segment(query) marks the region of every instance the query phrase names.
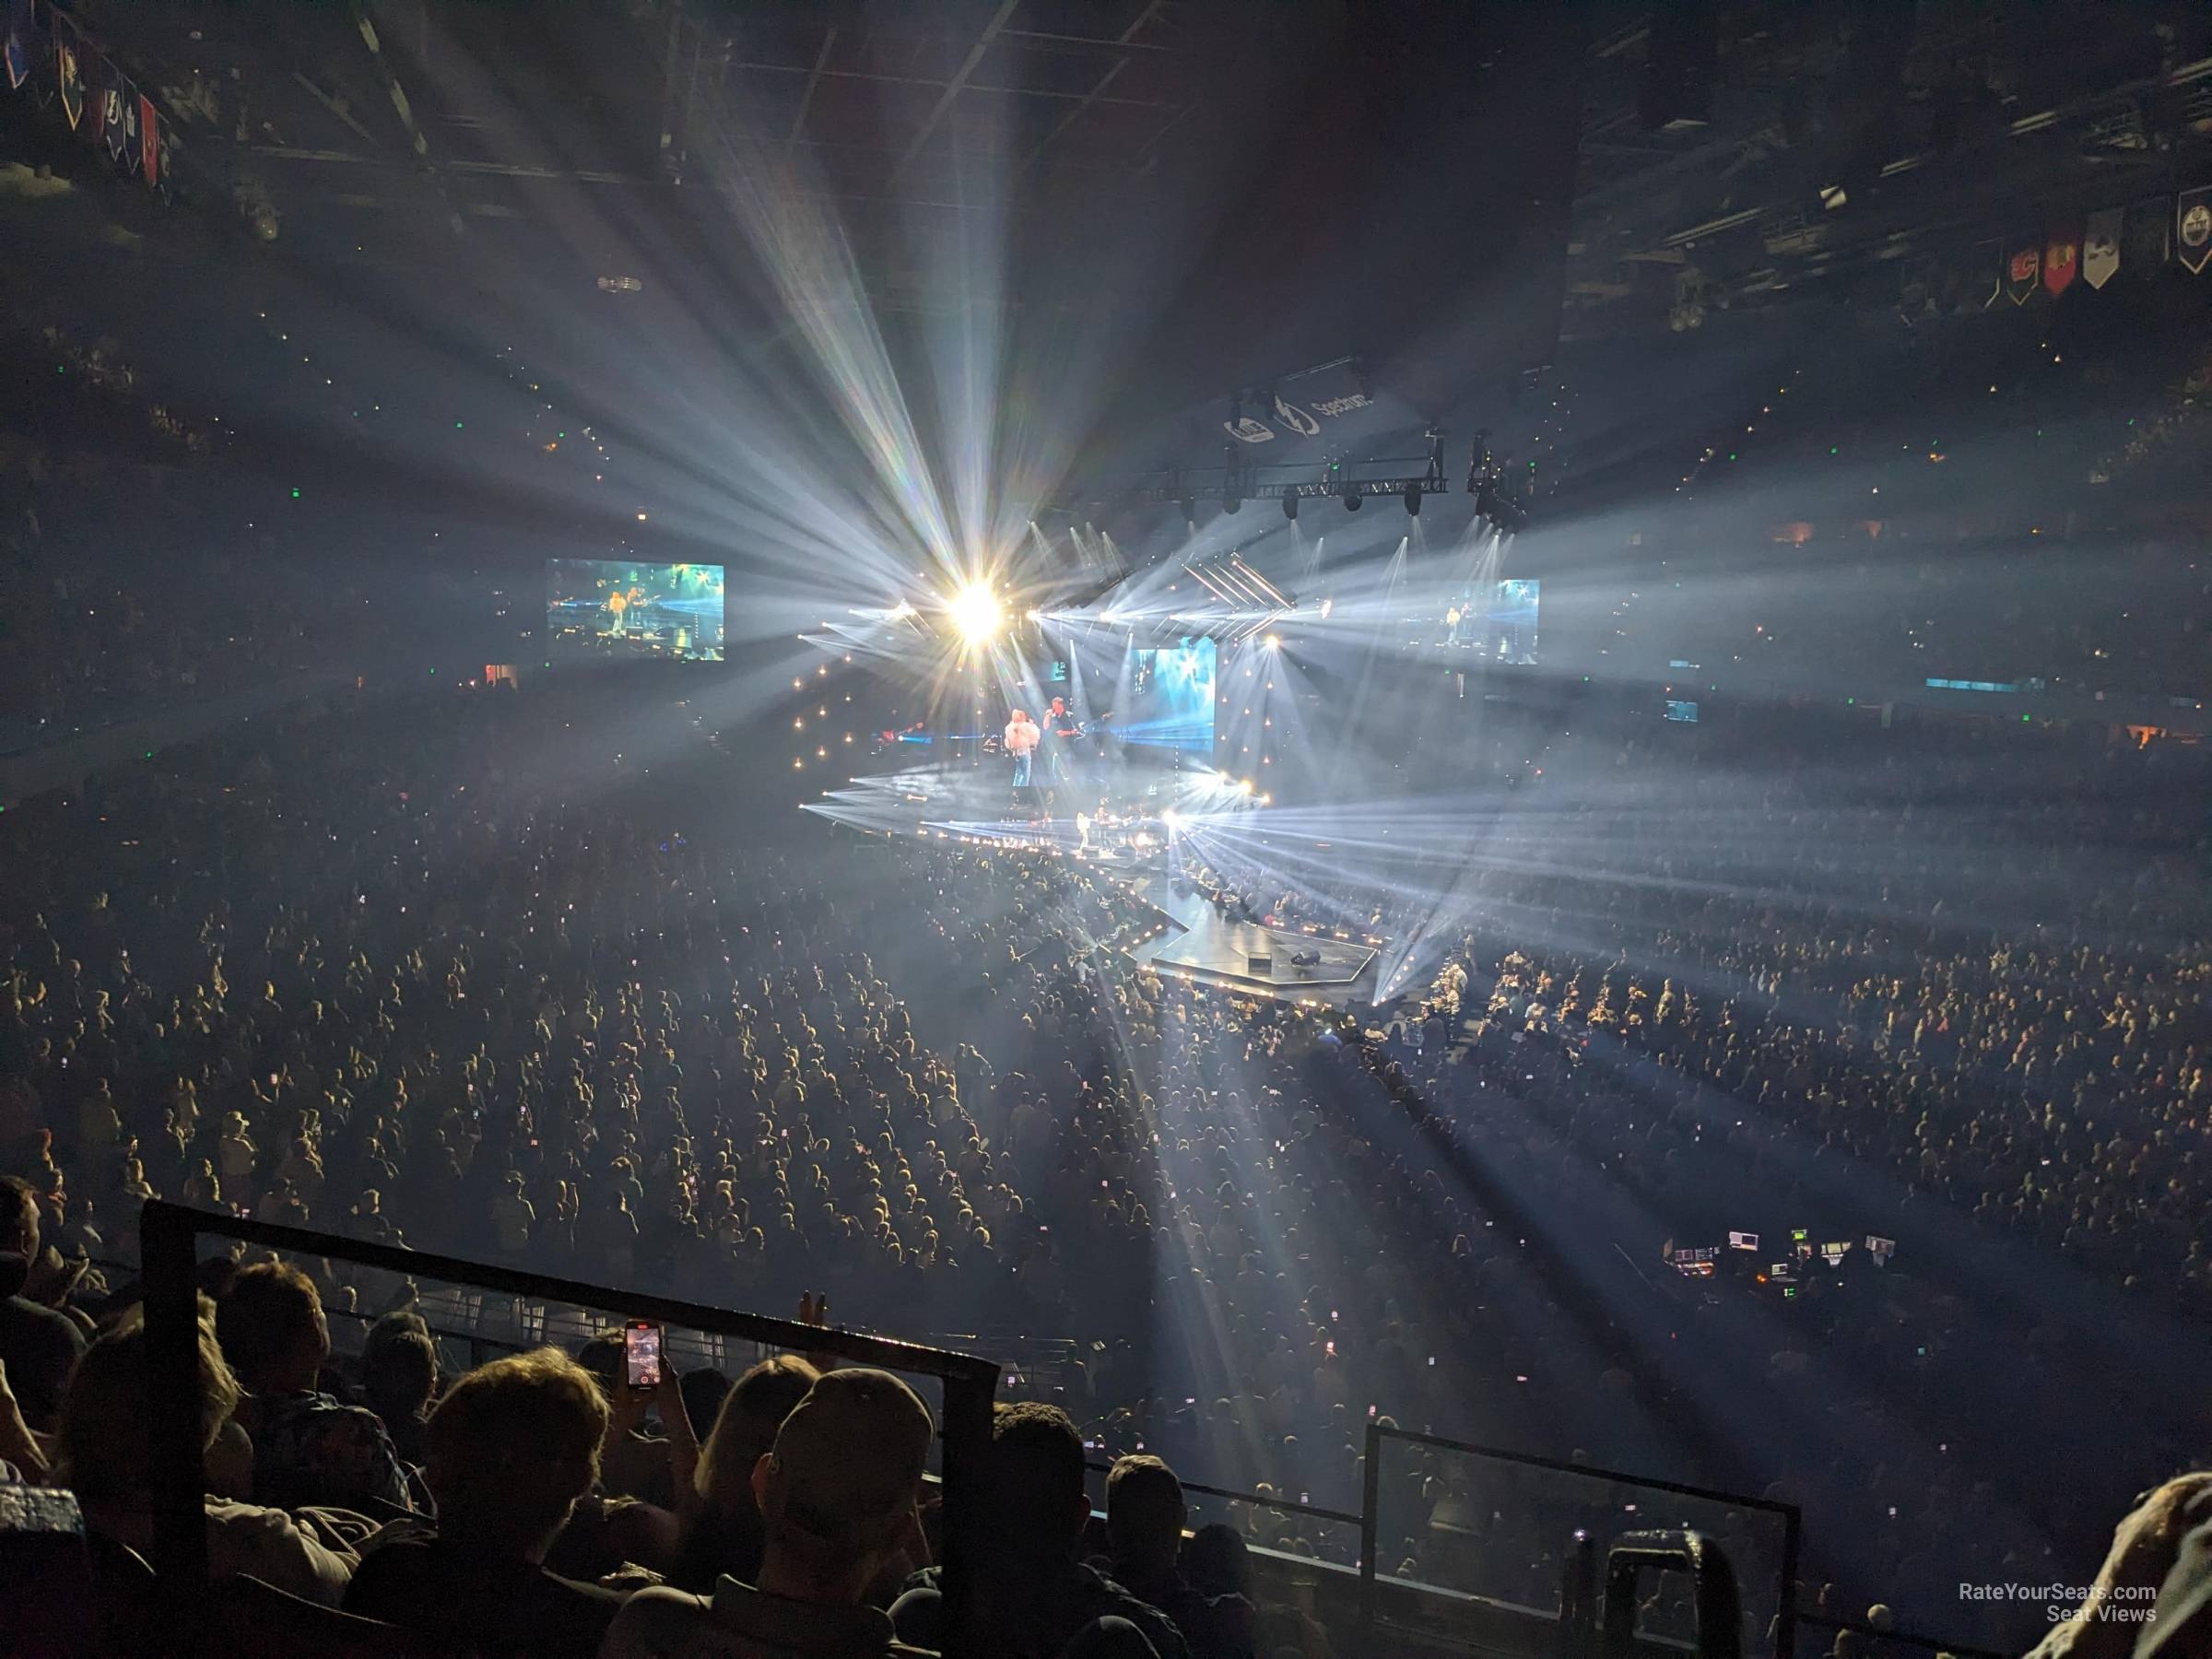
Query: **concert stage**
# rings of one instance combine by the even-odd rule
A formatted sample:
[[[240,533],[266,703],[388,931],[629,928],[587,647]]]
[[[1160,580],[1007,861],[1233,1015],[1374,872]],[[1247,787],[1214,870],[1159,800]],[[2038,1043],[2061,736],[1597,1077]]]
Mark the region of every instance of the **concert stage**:
[[[1208,899],[1194,890],[1179,897],[1166,875],[1146,874],[1130,882],[1130,891],[1164,919],[1165,931],[1131,950],[1131,959],[1161,971],[1245,994],[1283,999],[1322,1001],[1339,1007],[1355,1001],[1372,1001],[1377,986],[1377,949],[1361,944],[1223,917]],[[1320,962],[1301,969],[1291,966],[1291,955],[1318,952]]]
[[[1171,871],[1182,868],[1177,837],[1190,837],[1203,812],[1227,816],[1220,787],[1159,769],[1119,768],[1105,777],[1015,794],[999,767],[910,767],[894,773],[850,779],[806,808],[865,833],[931,838],[999,848],[1012,853],[1063,858],[1128,894],[1158,919],[1124,953],[1135,964],[1235,994],[1340,1006],[1373,1002],[1379,986],[1378,941],[1273,926],[1225,915],[1190,881],[1180,894]],[[1319,959],[1300,967],[1290,958],[1310,953]]]

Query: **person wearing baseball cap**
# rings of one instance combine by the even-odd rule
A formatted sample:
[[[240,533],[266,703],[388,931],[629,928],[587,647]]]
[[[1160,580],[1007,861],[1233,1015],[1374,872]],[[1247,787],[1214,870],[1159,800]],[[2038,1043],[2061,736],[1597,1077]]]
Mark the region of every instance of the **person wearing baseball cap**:
[[[751,1481],[765,1527],[766,1546],[757,1586],[724,1575],[708,1597],[659,1587],[634,1595],[610,1628],[600,1659],[860,1659],[920,1653],[895,1641],[889,1617],[862,1600],[870,1586],[919,1536],[916,1498],[935,1430],[927,1407],[901,1380],[884,1371],[856,1367],[827,1372],[816,1382],[777,1430],[773,1447],[754,1465]]]

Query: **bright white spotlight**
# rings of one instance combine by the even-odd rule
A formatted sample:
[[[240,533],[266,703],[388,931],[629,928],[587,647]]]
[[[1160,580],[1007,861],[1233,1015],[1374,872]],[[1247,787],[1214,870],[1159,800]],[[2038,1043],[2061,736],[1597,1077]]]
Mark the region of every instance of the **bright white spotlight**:
[[[1253,794],[1255,788],[1254,781],[1249,779],[1240,780],[1237,786],[1239,794],[1249,795]]]
[[[906,618],[915,614],[915,608],[910,601],[902,597],[889,614],[890,619],[897,620]]]
[[[1264,644],[1268,650],[1277,650],[1280,648],[1281,642],[1279,636],[1270,633],[1265,637]]]
[[[1001,603],[987,582],[975,582],[963,588],[953,597],[948,607],[951,618],[963,641],[971,645],[983,643],[996,635],[1004,625],[1005,617]]]
[[[1163,826],[1171,830],[1178,829],[1182,821],[1179,813],[1172,809],[1168,809],[1161,814],[1161,821]]]

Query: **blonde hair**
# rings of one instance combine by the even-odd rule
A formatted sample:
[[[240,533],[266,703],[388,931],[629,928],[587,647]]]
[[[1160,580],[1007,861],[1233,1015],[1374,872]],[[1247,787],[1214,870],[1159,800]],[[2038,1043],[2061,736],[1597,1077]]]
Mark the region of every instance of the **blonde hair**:
[[[565,1520],[572,1505],[599,1477],[599,1448],[609,1420],[609,1409],[592,1374],[559,1349],[548,1347],[492,1361],[464,1376],[441,1401],[429,1418],[424,1435],[429,1482],[439,1501],[441,1531],[526,1545],[538,1544]]]
[[[695,1477],[696,1488],[707,1508],[725,1512],[753,1509],[749,1481],[759,1457],[772,1449],[778,1429],[822,1373],[801,1356],[778,1354],[749,1368],[725,1394],[701,1452]]]
[[[78,1360],[68,1382],[61,1411],[57,1439],[66,1480],[80,1496],[96,1500],[125,1497],[146,1489],[152,1477],[152,1453],[147,1424],[150,1405],[142,1309],[133,1308],[118,1325],[94,1341]],[[197,1299],[197,1376],[202,1453],[211,1447],[242,1395],[240,1384],[225,1359],[216,1335],[214,1305],[204,1293]]]

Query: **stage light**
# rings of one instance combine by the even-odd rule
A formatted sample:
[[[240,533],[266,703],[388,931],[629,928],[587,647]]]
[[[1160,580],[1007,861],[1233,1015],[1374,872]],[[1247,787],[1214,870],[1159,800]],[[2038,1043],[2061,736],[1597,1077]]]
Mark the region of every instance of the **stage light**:
[[[1287,520],[1295,523],[1298,517],[1300,497],[1293,491],[1284,495],[1281,499],[1282,511]]]
[[[963,641],[971,645],[984,643],[997,634],[1004,622],[1004,612],[998,598],[986,582],[977,582],[963,588],[952,600],[949,606],[950,615]]]
[[[1341,498],[1347,512],[1358,512],[1362,504],[1362,499],[1356,486],[1348,482],[1342,488]]]
[[[1418,484],[1412,484],[1407,486],[1404,493],[1406,509],[1409,516],[1418,517],[1421,510],[1422,489]]]
[[[1268,650],[1277,650],[1280,648],[1281,642],[1279,636],[1274,634],[1270,634],[1265,637],[1264,643]]]
[[[1256,786],[1253,781],[1250,779],[1240,780],[1238,786],[1238,791],[1240,794],[1250,795],[1254,792]]]
[[[889,614],[890,619],[897,620],[910,618],[915,614],[915,608],[909,600],[902,597]]]
[[[1320,602],[1319,610],[1319,615],[1322,619],[1327,619],[1332,613],[1334,604],[1333,597],[1325,597]]]

